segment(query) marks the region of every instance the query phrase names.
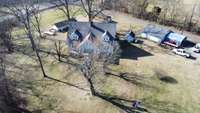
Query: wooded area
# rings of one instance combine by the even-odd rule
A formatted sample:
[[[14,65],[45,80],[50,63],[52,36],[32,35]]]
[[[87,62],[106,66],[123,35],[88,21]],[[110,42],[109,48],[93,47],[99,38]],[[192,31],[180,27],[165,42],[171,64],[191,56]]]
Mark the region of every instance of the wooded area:
[[[105,0],[105,2],[104,4],[107,9],[115,10],[127,13],[139,18],[143,19],[157,22],[157,23],[169,26],[173,26],[177,28],[177,29],[184,30],[200,34],[200,13],[199,15],[200,9],[200,2],[198,1],[194,2],[189,8],[187,5],[188,4],[184,4],[184,0],[139,0]]]

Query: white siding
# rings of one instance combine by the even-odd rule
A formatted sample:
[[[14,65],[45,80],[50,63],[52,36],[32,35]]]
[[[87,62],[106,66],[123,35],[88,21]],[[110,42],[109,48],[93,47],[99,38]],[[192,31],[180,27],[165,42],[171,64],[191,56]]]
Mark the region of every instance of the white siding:
[[[142,38],[146,38],[157,43],[161,43],[162,40],[159,38],[145,33],[142,33],[141,36]]]

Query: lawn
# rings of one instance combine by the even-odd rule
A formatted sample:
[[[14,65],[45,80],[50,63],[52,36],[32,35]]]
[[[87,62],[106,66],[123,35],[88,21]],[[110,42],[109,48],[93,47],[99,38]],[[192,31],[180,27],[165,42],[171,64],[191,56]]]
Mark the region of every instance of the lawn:
[[[131,57],[126,56],[126,58],[121,59],[118,66],[114,65],[110,66],[114,74],[118,75],[123,73],[127,73],[127,75],[121,77],[109,75],[98,85],[100,85],[99,89],[109,95],[113,95],[121,97],[128,100],[139,100],[142,102],[142,106],[153,113],[199,113],[200,109],[200,98],[199,94],[200,66],[196,61],[190,60],[174,55],[168,50],[161,48],[156,44],[146,40],[142,40],[144,41],[143,45],[132,44],[132,50],[128,50]],[[27,92],[23,95],[27,100],[27,108],[33,111],[38,112],[42,111],[42,113],[91,113],[125,113],[125,112],[108,102],[96,97],[92,96],[88,90],[89,88],[85,80],[81,75],[80,71],[67,63],[68,60],[64,59],[66,62],[59,62],[54,58],[57,57],[49,54],[41,53],[42,59],[44,63],[46,73],[51,77],[61,80],[65,82],[72,83],[87,90],[83,90],[58,82],[43,78],[35,56],[33,51],[31,50],[29,42],[27,39],[21,39],[14,42],[22,46],[19,50],[14,53],[7,56],[7,61],[10,62],[8,69],[14,71],[9,73],[12,79],[17,81],[17,87],[23,88],[21,91]],[[58,10],[51,9],[47,11],[42,12],[42,26],[45,30],[54,23],[65,20],[65,16]],[[142,24],[140,20],[139,22],[142,26],[131,21],[133,17],[126,17],[118,14],[117,16],[113,14],[115,19],[118,21],[118,30],[128,30],[130,28],[136,31],[148,22]],[[41,42],[43,49],[55,52],[55,50],[53,50],[54,42],[46,39],[41,40]],[[14,35],[14,36],[18,36],[24,31],[16,29]],[[124,18],[129,19],[129,21],[124,20]],[[67,46],[63,46],[66,50]],[[136,59],[132,59],[134,55]],[[71,60],[75,61],[77,60],[71,59]]]
[[[54,24],[54,23],[62,21],[67,20],[67,17],[66,16],[61,10],[57,9],[51,9],[53,10],[48,10],[41,13],[42,18],[41,19],[41,24],[42,28],[44,28]],[[78,7],[74,6],[73,9],[73,11],[71,11],[71,16],[73,15],[75,17],[81,15],[85,14],[84,13],[83,10]]]
[[[196,100],[200,100],[198,95],[199,91],[198,86],[200,85],[197,79],[200,79],[199,74],[200,76],[200,72],[198,69],[200,65],[198,65],[197,61],[188,60],[179,56],[175,56],[169,52],[159,47],[155,44],[149,41],[145,41],[145,45],[150,45],[157,48],[155,49],[151,49],[147,46],[148,47],[143,46],[143,50],[149,51],[154,55],[141,57],[136,61],[132,61],[125,59],[121,61],[120,70],[126,71],[132,73],[136,73],[143,77],[142,82],[143,83],[148,85],[144,87],[136,84],[136,94],[135,98],[141,100],[148,109],[154,113],[197,113],[200,111],[199,102]],[[167,77],[170,79],[162,79],[159,77]]]

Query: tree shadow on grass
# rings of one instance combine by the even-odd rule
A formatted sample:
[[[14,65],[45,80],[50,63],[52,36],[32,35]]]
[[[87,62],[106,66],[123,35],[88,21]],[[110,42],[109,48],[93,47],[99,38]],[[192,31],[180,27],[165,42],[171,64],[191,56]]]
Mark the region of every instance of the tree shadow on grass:
[[[154,71],[156,72],[155,73],[159,80],[166,83],[173,84],[177,84],[178,82],[176,79],[170,76],[168,76],[168,74],[164,71],[158,69]]]
[[[108,71],[107,70],[106,75],[108,75],[112,76],[117,77],[126,81],[133,84],[138,86],[144,88],[150,89],[159,90],[159,88],[148,83],[149,82],[145,80],[149,79],[151,78],[146,78],[142,76],[140,76],[136,74],[122,73],[116,74]]]
[[[166,101],[162,101],[154,99],[155,100],[151,101],[152,100],[151,98],[153,97],[146,97],[148,98],[144,98],[143,101],[145,106],[148,107],[148,108],[161,113],[161,112],[164,113],[162,112],[167,113],[180,113],[182,111],[186,111],[185,108],[182,107],[182,106],[175,103],[173,103]],[[147,100],[149,99],[150,101]]]
[[[100,93],[95,91],[94,96],[98,97],[112,104],[128,113],[133,113],[148,112],[148,110],[142,107],[136,108],[135,109],[132,105],[133,100],[128,100],[120,98],[113,96],[108,95],[106,94]],[[87,91],[91,91],[86,89],[85,89],[78,86],[74,84],[69,83],[62,80],[57,79],[50,76],[46,76],[43,78],[55,81],[59,83],[60,83],[70,86],[77,88],[81,90]],[[75,65],[75,67],[79,68],[78,65],[80,64],[73,63],[75,62],[68,60],[63,61],[64,63],[69,64],[70,61],[72,65]],[[127,81],[131,78],[126,77],[125,74],[121,74],[121,77],[125,77],[123,78],[127,80]],[[47,54],[55,55],[56,54],[46,51]],[[44,51],[39,51],[44,53],[46,52]],[[66,58],[67,57],[69,56],[62,56]],[[139,77],[138,78],[139,80]]]
[[[31,48],[30,51],[27,51],[26,48],[28,48],[20,45],[17,45],[15,48],[16,51],[28,56],[35,59],[37,62],[37,59],[33,57],[35,56],[35,55],[33,51],[32,50]],[[87,89],[83,88],[81,88],[81,87],[70,83],[65,81],[54,78],[50,76],[46,75],[44,78],[52,80],[63,84],[77,88],[81,90],[88,91]],[[62,62],[73,66],[76,67],[79,65],[74,62],[70,60],[69,61],[69,56],[67,55],[62,54],[61,57],[65,60],[60,61]],[[52,52],[45,50],[40,49],[39,52],[42,53],[49,55],[58,55],[54,52]],[[25,68],[20,66],[18,66],[15,64],[10,62],[9,64],[15,67],[16,68],[20,69],[21,70],[25,70]],[[35,68],[35,66],[31,65],[27,66],[30,68],[32,68],[30,67]]]
[[[47,79],[49,79],[55,81],[59,83],[61,83],[75,88],[85,91],[90,91],[86,89],[71,83],[60,80],[49,76],[44,77]]]
[[[136,108],[132,106],[132,103],[136,100],[130,100],[121,98],[116,96],[112,96],[102,93],[96,92],[94,95],[108,102],[109,102],[115,106],[119,108],[128,113],[136,113],[147,112],[149,111],[145,108],[141,106],[140,106]]]
[[[177,84],[179,82],[177,80],[172,77],[168,76],[163,76],[159,78],[162,82],[174,84]]]
[[[114,96],[114,97],[108,95],[102,94],[101,93],[99,97],[104,99],[105,100],[109,101],[109,102],[125,111],[128,113],[136,113],[145,112],[149,112],[146,108],[155,110],[157,111],[175,113],[176,111],[173,106],[181,107],[177,105],[176,104],[168,103],[164,101],[160,101],[153,103],[155,102],[147,102],[147,100],[146,99],[142,99],[142,101],[143,105],[147,108],[140,107],[136,109],[133,108],[129,105],[135,100],[128,100],[119,98]],[[150,88],[155,90],[159,90],[159,88],[150,84],[146,83],[144,80],[148,78],[142,77],[136,74],[122,73],[117,74],[110,72],[106,72],[107,75],[121,78],[122,79],[133,84],[143,88]],[[171,77],[167,76],[162,76],[162,78],[161,78],[163,82],[174,84],[177,84],[178,82],[177,80]],[[169,106],[168,106],[169,104],[171,105]]]
[[[31,113],[30,111],[25,108],[22,107],[26,105],[27,105],[27,101],[20,95],[15,84],[15,81],[9,78],[6,72],[6,63],[4,61],[4,57],[3,59],[0,55],[0,93],[1,91],[0,98],[0,112],[5,113]]]
[[[35,60],[36,62],[37,60],[35,56],[35,53],[32,49],[32,48],[26,45],[16,45],[15,43],[14,48],[14,52],[19,53],[20,53],[29,57],[30,58]]]

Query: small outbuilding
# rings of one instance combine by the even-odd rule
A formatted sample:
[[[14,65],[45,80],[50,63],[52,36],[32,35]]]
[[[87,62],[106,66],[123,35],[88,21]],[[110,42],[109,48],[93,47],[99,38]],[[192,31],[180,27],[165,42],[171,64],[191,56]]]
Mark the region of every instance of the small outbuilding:
[[[131,31],[130,31],[125,35],[125,39],[130,43],[135,41],[136,40],[135,35],[136,34]]]

